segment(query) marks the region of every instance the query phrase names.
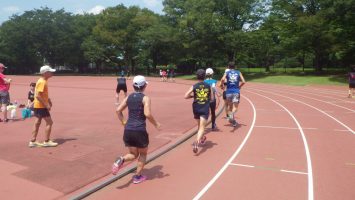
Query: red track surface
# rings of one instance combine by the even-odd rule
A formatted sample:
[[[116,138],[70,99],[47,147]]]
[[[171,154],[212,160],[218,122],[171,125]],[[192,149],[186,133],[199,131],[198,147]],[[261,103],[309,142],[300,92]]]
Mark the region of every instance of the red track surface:
[[[193,155],[191,145],[193,138],[148,164],[143,172],[148,176],[148,180],[138,185],[131,184],[131,175],[126,176],[86,198],[89,199],[115,199],[119,198],[134,199],[295,199],[353,199],[355,182],[355,100],[346,98],[348,90],[344,87],[296,87],[247,83],[242,92],[242,100],[238,114],[239,127],[234,129],[220,116],[217,123],[220,130],[216,132],[209,132],[207,142],[198,155]],[[54,101],[53,116],[55,123],[52,135],[63,143],[58,147],[50,149],[30,149],[26,147],[29,138],[32,120],[20,121],[1,125],[0,172],[5,179],[1,184],[0,196],[15,199],[27,198],[31,191],[38,191],[44,199],[69,198],[79,193],[74,191],[98,179],[95,184],[100,183],[100,178],[106,175],[115,156],[126,151],[122,144],[122,130],[113,114],[114,78],[92,78],[54,77],[50,82],[50,94]],[[185,85],[151,81],[147,92],[153,99],[153,113],[165,125],[160,133],[149,127],[151,140],[151,151],[158,150],[166,144],[173,141],[195,125],[191,113],[191,102],[182,99],[183,94],[189,86]],[[12,100],[17,95],[26,95],[28,76],[21,82],[15,82],[11,90]],[[15,80],[19,80],[23,77],[11,77]]]

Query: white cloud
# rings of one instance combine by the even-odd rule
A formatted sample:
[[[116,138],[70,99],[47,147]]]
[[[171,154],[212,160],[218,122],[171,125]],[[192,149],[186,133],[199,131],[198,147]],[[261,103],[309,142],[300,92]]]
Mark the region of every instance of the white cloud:
[[[14,13],[20,11],[20,8],[16,6],[7,6],[5,7],[4,8],[3,6],[2,11],[10,13]]]
[[[160,0],[143,0],[144,4],[148,7],[150,8],[158,6],[160,4]]]
[[[101,13],[105,8],[105,7],[100,5],[96,5],[96,6],[89,10],[88,13],[95,14],[95,15]]]

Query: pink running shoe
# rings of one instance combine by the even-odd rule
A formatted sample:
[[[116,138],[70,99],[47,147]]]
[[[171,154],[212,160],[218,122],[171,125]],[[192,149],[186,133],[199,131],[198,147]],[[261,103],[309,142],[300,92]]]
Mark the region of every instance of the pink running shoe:
[[[112,174],[115,175],[117,174],[119,170],[122,166],[124,162],[124,158],[122,157],[120,157],[113,163],[112,168]]]
[[[203,135],[200,141],[200,144],[203,145],[205,144],[207,138],[204,134],[204,137]]]
[[[133,182],[134,184],[138,184],[146,180],[148,178],[146,176],[142,175],[134,175],[133,178]]]

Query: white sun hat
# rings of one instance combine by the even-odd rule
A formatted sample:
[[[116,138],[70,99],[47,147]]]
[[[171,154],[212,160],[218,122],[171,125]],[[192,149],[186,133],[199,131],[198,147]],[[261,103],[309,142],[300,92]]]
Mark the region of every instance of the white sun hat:
[[[45,65],[41,67],[40,70],[40,74],[43,74],[47,72],[54,72],[57,70],[55,69],[54,69],[47,65]]]
[[[206,71],[207,76],[208,75],[212,75],[214,72],[212,68],[207,68]]]
[[[142,87],[147,84],[148,84],[148,83],[145,78],[145,77],[141,75],[138,75],[134,77],[133,81],[133,85],[137,87]]]

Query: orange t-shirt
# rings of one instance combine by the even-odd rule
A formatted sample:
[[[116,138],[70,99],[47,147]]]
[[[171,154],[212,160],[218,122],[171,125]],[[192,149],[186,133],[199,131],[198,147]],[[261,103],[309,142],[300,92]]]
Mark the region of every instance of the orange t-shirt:
[[[46,104],[49,104],[48,87],[47,82],[48,81],[43,78],[40,78],[37,82],[36,84],[35,91],[34,108],[46,108],[45,105],[44,105],[37,99],[38,93],[41,93],[41,96]]]

